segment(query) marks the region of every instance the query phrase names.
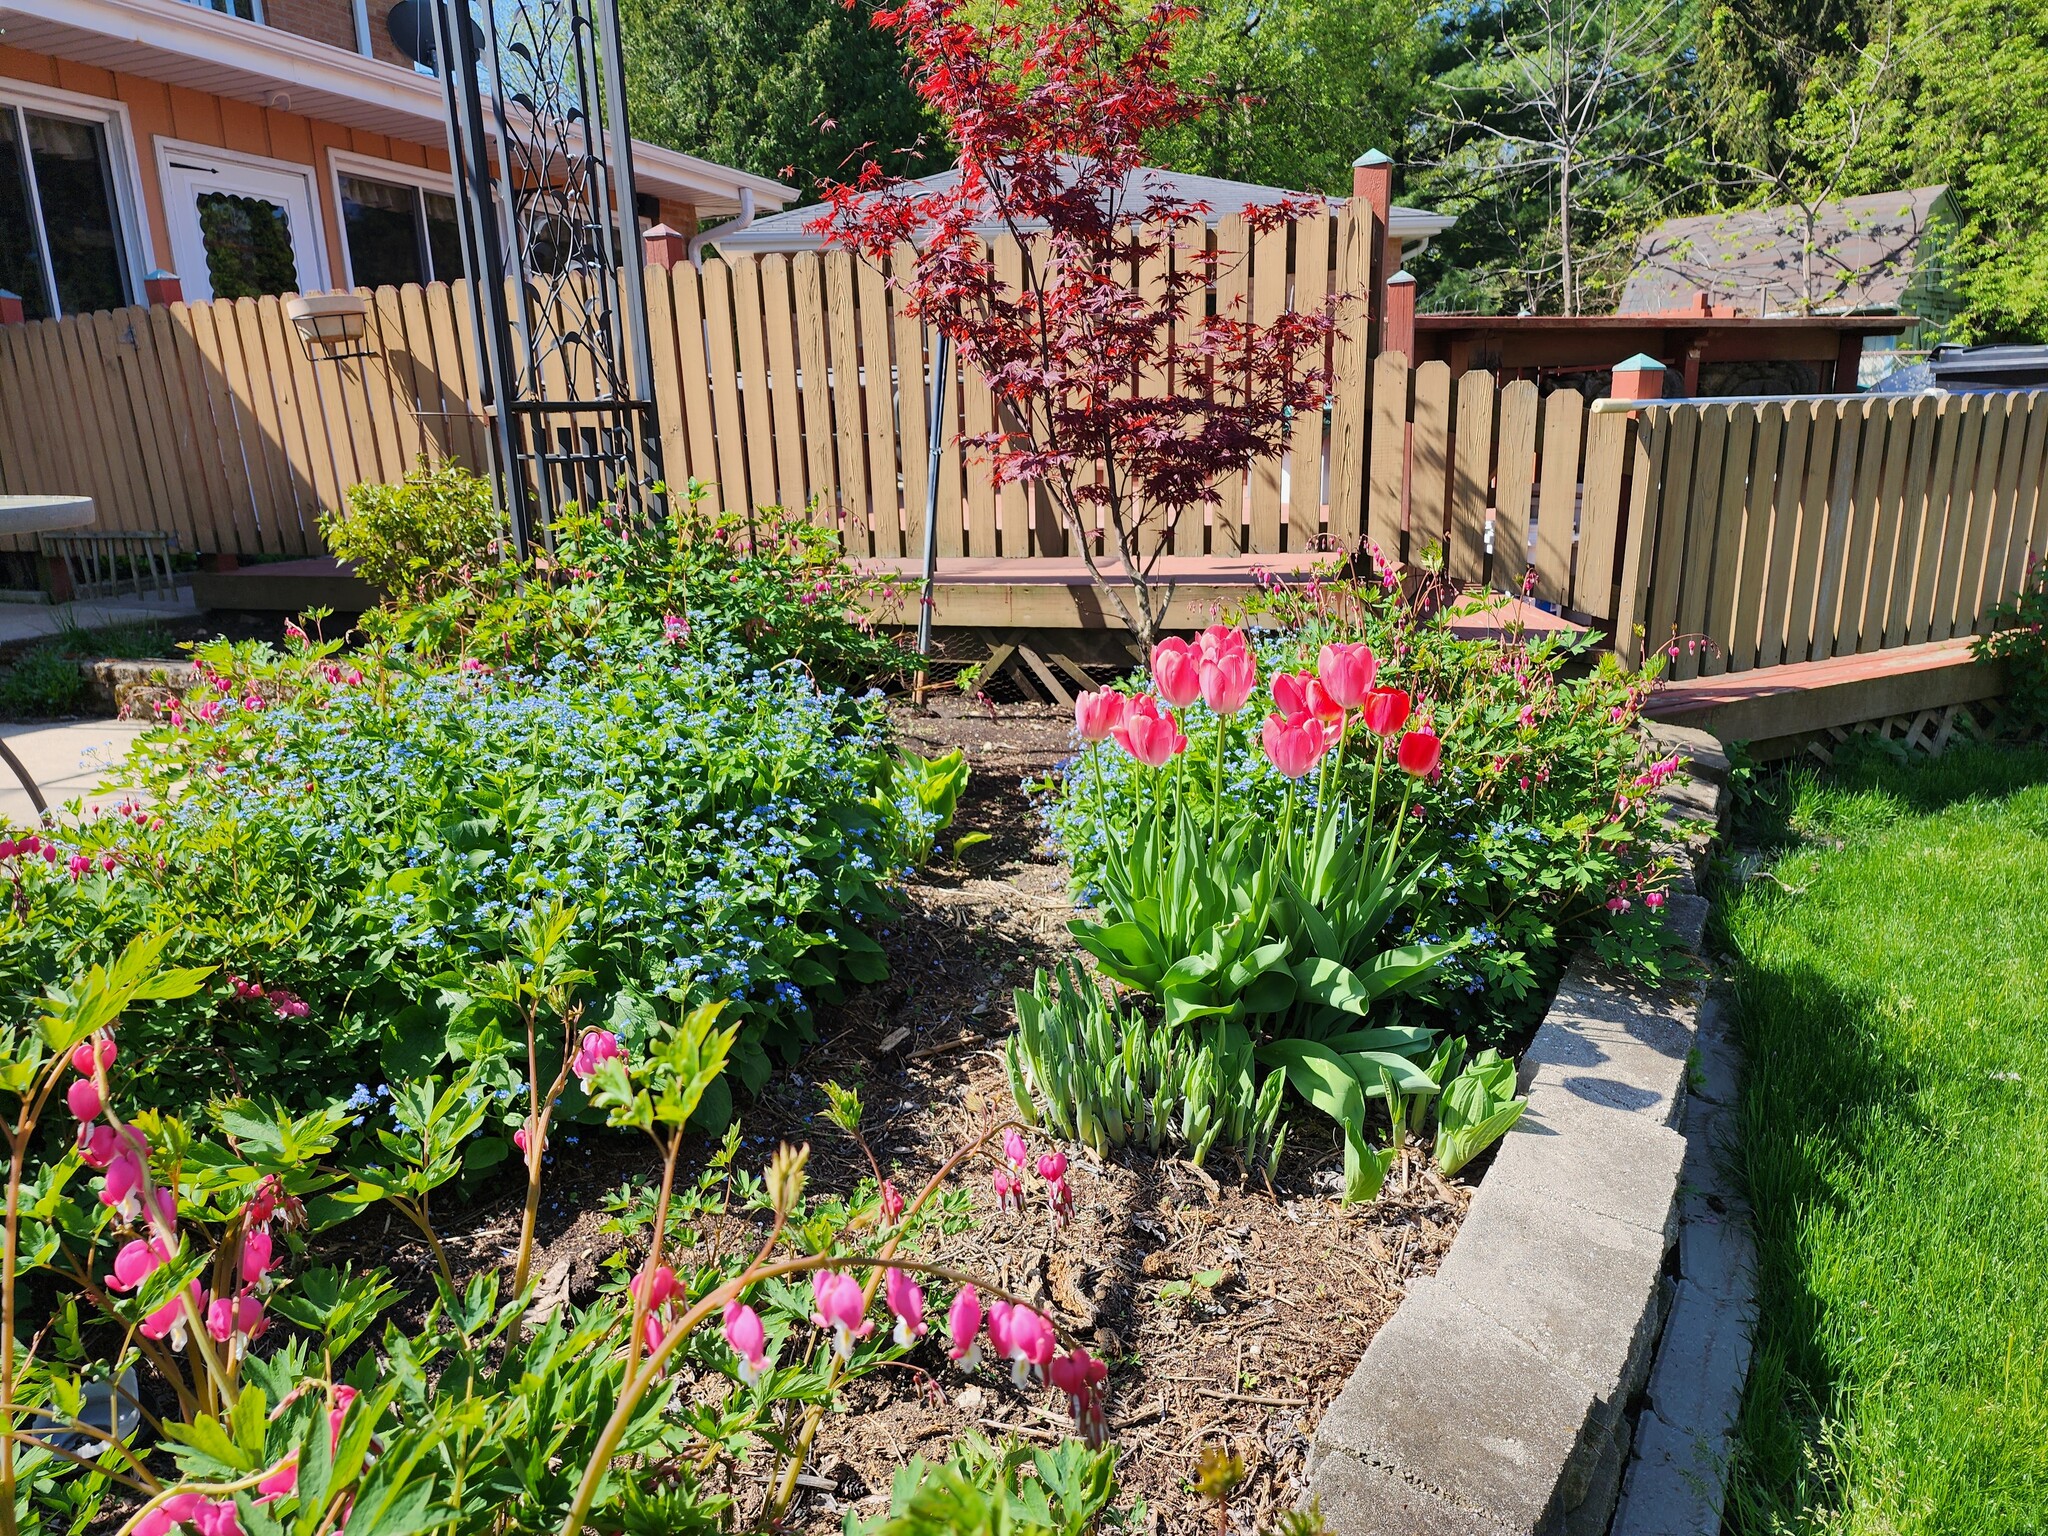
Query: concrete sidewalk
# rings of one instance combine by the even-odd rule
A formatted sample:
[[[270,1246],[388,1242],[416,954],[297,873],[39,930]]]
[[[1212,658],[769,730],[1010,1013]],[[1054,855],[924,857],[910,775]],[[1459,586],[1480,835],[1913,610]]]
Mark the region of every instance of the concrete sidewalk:
[[[52,810],[57,812],[69,800],[91,796],[107,774],[123,760],[131,744],[148,726],[145,721],[91,720],[45,724],[0,724],[0,737],[35,779]],[[10,769],[0,763],[0,822],[31,828],[38,822],[30,799]]]
[[[62,634],[67,629],[98,630],[152,621],[174,623],[194,617],[201,611],[195,604],[189,584],[179,586],[173,599],[115,598],[59,604],[0,602],[0,646]]]

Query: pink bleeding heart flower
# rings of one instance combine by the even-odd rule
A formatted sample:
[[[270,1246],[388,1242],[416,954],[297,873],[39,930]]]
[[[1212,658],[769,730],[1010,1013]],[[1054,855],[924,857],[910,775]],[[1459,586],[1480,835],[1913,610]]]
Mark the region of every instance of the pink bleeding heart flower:
[[[1360,707],[1372,690],[1377,675],[1377,661],[1370,647],[1362,643],[1333,643],[1322,646],[1318,654],[1317,675],[1324,689],[1340,707],[1347,710]]]
[[[1161,714],[1154,699],[1147,694],[1135,700],[1126,712],[1124,720],[1112,733],[1112,739],[1135,760],[1149,767],[1159,768],[1186,749],[1188,743],[1172,716]],[[1199,692],[1199,677],[1195,689]]]
[[[1079,693],[1075,702],[1076,730],[1083,740],[1093,742],[1105,739],[1122,723],[1129,702],[1127,696],[1113,689]]]
[[[665,1264],[656,1268],[650,1280],[644,1273],[636,1275],[629,1283],[629,1293],[636,1303],[641,1303],[643,1286],[646,1292],[644,1305],[649,1313],[659,1312],[684,1291],[673,1268]]]
[[[1056,1226],[1063,1225],[1072,1214],[1072,1197],[1066,1178],[1068,1163],[1064,1154],[1056,1150],[1042,1156],[1038,1161],[1037,1170],[1041,1178],[1046,1181],[1048,1201]]]
[[[1630,909],[1631,903],[1627,897],[1617,894],[1608,899],[1605,905],[1608,911],[1618,914],[1625,913]]]
[[[949,1308],[948,1321],[950,1340],[949,1355],[963,1370],[972,1371],[978,1366],[980,1357],[978,1338],[984,1315],[976,1288],[970,1284],[962,1287]]]
[[[1660,890],[1653,890],[1646,893],[1643,898],[1645,905],[1652,909],[1662,908],[1666,903],[1666,893]]]
[[[679,642],[687,638],[690,632],[688,622],[682,615],[672,612],[664,615],[663,625],[665,638],[671,642]]]
[[[817,1326],[831,1330],[835,1336],[835,1351],[841,1359],[850,1358],[855,1341],[867,1337],[874,1327],[865,1317],[866,1299],[860,1282],[852,1276],[826,1270],[813,1274],[813,1285],[815,1311],[813,1319]]]
[[[514,1145],[522,1154],[526,1154],[531,1150],[532,1140],[529,1133],[529,1126],[522,1124],[514,1133],[512,1139]],[[545,1141],[541,1147],[545,1151]]]
[[[268,1231],[258,1229],[250,1232],[244,1237],[240,1260],[240,1272],[244,1284],[252,1287],[261,1283],[278,1264],[273,1237]]]
[[[881,1187],[879,1199],[882,1214],[885,1222],[892,1225],[900,1221],[906,1208],[904,1198],[892,1181],[884,1180]]]
[[[624,1054],[619,1037],[610,1031],[598,1029],[585,1030],[571,1064],[573,1070],[586,1092],[601,1063],[607,1060],[623,1060]]]
[[[170,1257],[161,1240],[134,1239],[128,1242],[117,1252],[112,1273],[105,1278],[108,1289],[124,1293],[134,1291]]]
[[[205,1501],[194,1516],[191,1522],[201,1536],[242,1536],[237,1509],[232,1498]]]
[[[1028,1384],[1032,1370],[1042,1369],[1050,1362],[1057,1347],[1056,1335],[1050,1323],[1031,1307],[998,1303],[991,1309],[990,1336],[1000,1355],[1012,1361],[1013,1383],[1021,1388]]]
[[[83,1123],[97,1119],[105,1104],[96,1080],[89,1077],[81,1077],[74,1080],[67,1090],[66,1101],[73,1115]]]
[[[348,1411],[358,1395],[357,1389],[347,1385],[336,1385],[333,1390],[334,1407],[329,1412],[330,1436],[330,1451],[337,1447]]]
[[[144,1319],[139,1330],[144,1336],[154,1341],[169,1339],[173,1350],[183,1350],[186,1344],[188,1315],[182,1298],[174,1297]],[[204,1306],[204,1294],[196,1280],[188,1288],[187,1296],[195,1306]]]
[[[998,1168],[993,1177],[993,1187],[998,1203],[999,1210],[1009,1210],[1013,1204],[1018,1213],[1022,1214],[1024,1207],[1023,1187],[1022,1180],[1007,1168]]]
[[[1105,1362],[1092,1358],[1084,1348],[1076,1346],[1069,1355],[1054,1358],[1047,1369],[1049,1384],[1069,1398],[1077,1430],[1090,1447],[1099,1448],[1105,1443],[1107,1432],[1105,1404],[1108,1370]]]
[[[1233,716],[1242,709],[1256,684],[1258,665],[1249,650],[1243,647],[1241,640],[1238,648],[1224,651],[1213,660],[1204,660],[1200,672],[1201,697],[1211,711],[1222,716]]]
[[[134,1536],[165,1536],[177,1527],[194,1523],[201,1508],[207,1502],[201,1494],[181,1493],[172,1495],[142,1518],[134,1527]]]
[[[132,1221],[141,1215],[143,1210],[141,1195],[144,1178],[144,1167],[141,1159],[132,1152],[123,1152],[111,1160],[101,1181],[100,1199],[102,1204],[116,1210],[126,1219]]]
[[[217,1297],[208,1306],[206,1316],[208,1334],[217,1342],[226,1343],[232,1339],[238,1341],[252,1339],[260,1335],[267,1323],[262,1304],[253,1296],[245,1293],[238,1297]]]
[[[1155,644],[1151,657],[1152,674],[1160,695],[1173,708],[1185,707],[1200,696],[1202,651],[1199,646],[1177,637],[1172,637]]]
[[[739,1373],[743,1382],[750,1387],[756,1384],[769,1367],[765,1330],[760,1317],[752,1308],[735,1299],[727,1304],[723,1313],[723,1329],[725,1340],[739,1358]]]
[[[112,1037],[103,1033],[76,1045],[69,1054],[69,1062],[73,1071],[81,1076],[92,1076],[95,1071],[95,1056],[100,1069],[111,1067],[118,1055],[116,1043]]]
[[[897,1321],[891,1337],[898,1346],[908,1348],[928,1331],[924,1318],[924,1295],[921,1288],[911,1276],[891,1266],[885,1273],[884,1293],[887,1306]]]
[[[293,1457],[281,1463],[257,1484],[258,1503],[267,1503],[295,1492],[297,1479],[297,1461]]]
[[[1261,744],[1268,761],[1286,777],[1296,780],[1312,770],[1327,750],[1329,739],[1323,727],[1312,716],[1305,714],[1292,719],[1276,713],[1268,716],[1261,729]]]
[[[1022,1134],[1013,1127],[1005,1131],[1003,1143],[1004,1155],[1014,1169],[1021,1173],[1029,1164],[1029,1151],[1028,1144]]]

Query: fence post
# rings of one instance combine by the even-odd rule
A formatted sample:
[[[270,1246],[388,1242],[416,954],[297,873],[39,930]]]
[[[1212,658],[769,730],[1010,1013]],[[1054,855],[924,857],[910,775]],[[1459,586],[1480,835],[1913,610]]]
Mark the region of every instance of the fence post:
[[[181,278],[176,273],[156,268],[145,275],[144,284],[146,300],[149,305],[167,305],[183,302]]]
[[[667,271],[687,259],[689,237],[664,223],[654,225],[645,232],[642,238],[646,264]]]
[[[1655,550],[1652,529],[1658,510],[1651,505],[1657,443],[1636,409],[1628,413],[1632,441],[1625,450],[1619,537],[1621,547],[1613,647],[1623,666],[1633,669],[1643,664],[1645,638],[1637,633],[1647,598],[1650,561]],[[1666,371],[1663,363],[1639,353],[1613,369],[1611,399],[1647,403],[1662,399]]]
[[[20,296],[10,290],[0,289],[0,325],[19,325],[25,323],[25,306]]]
[[[1353,162],[1353,202],[1370,209],[1371,221],[1365,255],[1368,309],[1363,357],[1374,358],[1385,348],[1384,329],[1386,314],[1385,280],[1390,269],[1385,258],[1392,202],[1393,161],[1380,150],[1369,150]]]
[[[1386,316],[1383,352],[1400,352],[1413,367],[1417,361],[1414,355],[1415,309],[1416,297],[1414,276],[1401,270],[1388,278],[1385,287]]]

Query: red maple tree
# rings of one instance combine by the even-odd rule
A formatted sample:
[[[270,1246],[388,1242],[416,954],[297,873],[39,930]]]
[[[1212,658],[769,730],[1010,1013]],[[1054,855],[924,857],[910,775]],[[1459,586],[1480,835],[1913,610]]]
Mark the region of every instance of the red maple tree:
[[[1284,452],[1293,417],[1323,407],[1335,305],[1259,323],[1215,296],[1225,257],[1211,247],[1209,204],[1184,199],[1144,164],[1147,137],[1210,111],[1211,101],[1173,80],[1168,67],[1175,31],[1196,13],[1176,0],[1158,0],[1137,14],[1122,0],[1057,0],[1043,23],[979,25],[963,16],[959,0],[907,0],[874,15],[906,47],[913,86],[934,111],[958,156],[958,176],[931,186],[896,178],[871,159],[852,182],[828,186],[826,210],[808,227],[887,269],[911,313],[944,335],[998,397],[997,430],[966,439],[998,485],[1042,486],[1105,598],[1147,646],[1159,635],[1173,588],[1150,579],[1183,514],[1220,503],[1218,480]],[[1304,195],[1244,208],[1247,227],[1259,234],[1322,211],[1323,199]],[[1005,231],[1022,247],[1021,272],[1005,280],[985,233]],[[1110,559],[1126,581],[1105,579]]]

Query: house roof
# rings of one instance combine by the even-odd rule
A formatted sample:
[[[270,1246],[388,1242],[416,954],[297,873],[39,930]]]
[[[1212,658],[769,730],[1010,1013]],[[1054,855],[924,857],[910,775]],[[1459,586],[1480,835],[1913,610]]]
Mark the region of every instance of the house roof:
[[[1294,194],[1283,188],[1147,167],[1134,171],[1125,183],[1125,196],[1133,205],[1158,192],[1209,206],[1211,225],[1249,205],[1269,204]],[[714,230],[711,243],[725,253],[795,252],[822,248],[823,238],[803,228],[824,210],[817,204],[758,218],[751,226],[720,238]],[[1454,217],[1397,205],[1391,211],[1389,233],[1406,241],[1424,241],[1454,224]],[[905,183],[927,191],[943,191],[958,183],[960,172],[954,168]],[[1005,226],[994,220],[976,230],[987,238],[1005,232]],[[1332,212],[1342,207],[1344,199],[1329,199]],[[1024,225],[1024,233],[1033,233],[1043,225]]]
[[[1938,185],[1825,202],[1814,209],[1810,275],[1802,253],[1806,243],[1806,215],[1798,205],[1670,220],[1640,238],[1618,310],[1624,315],[1685,308],[1702,291],[1713,305],[1739,315],[1798,313],[1802,309],[1823,313],[1899,310],[1921,255],[1920,247],[1947,189]]]
[[[121,71],[233,99],[271,106],[283,99],[291,112],[430,145],[445,143],[443,88],[438,78],[179,0],[0,0],[0,36],[7,46]],[[741,189],[750,190],[758,203],[779,208],[796,194],[779,182],[636,140],[634,169],[640,191],[689,202],[713,218],[737,212]]]

